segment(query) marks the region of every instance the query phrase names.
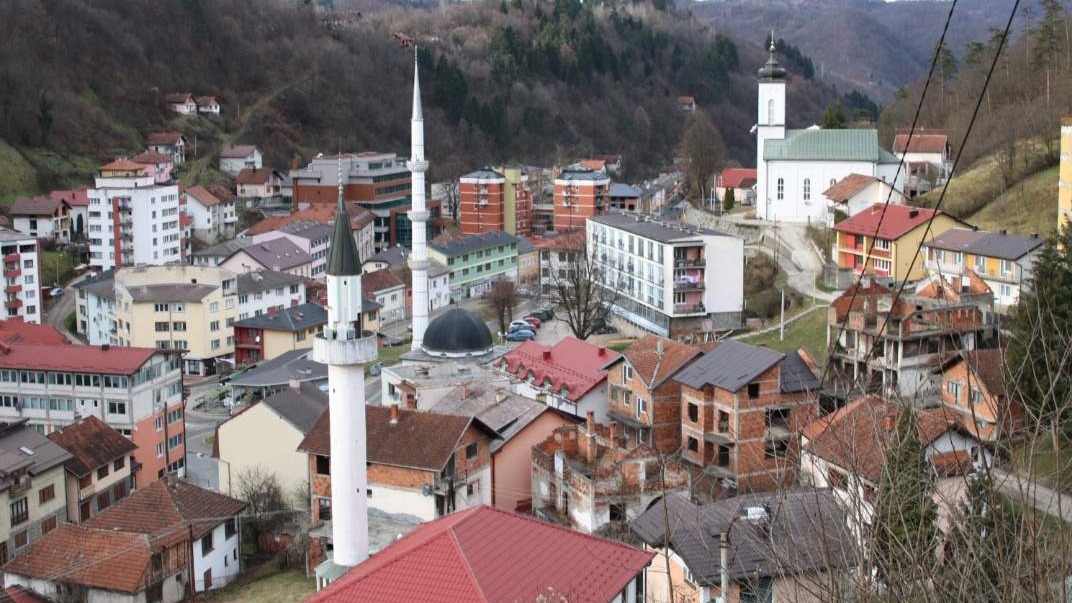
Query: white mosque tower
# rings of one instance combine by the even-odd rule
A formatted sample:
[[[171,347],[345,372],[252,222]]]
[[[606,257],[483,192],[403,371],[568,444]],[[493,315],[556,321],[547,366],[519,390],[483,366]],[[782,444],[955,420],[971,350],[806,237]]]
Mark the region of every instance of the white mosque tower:
[[[429,165],[424,156],[424,134],[417,60],[417,49],[415,45],[414,56],[413,101],[411,127],[411,157],[408,163],[412,176],[412,207],[408,214],[412,230],[412,251],[409,262],[412,276],[412,350],[422,349],[424,335],[428,325],[429,299],[427,270],[428,266],[426,237],[429,214],[426,208],[425,191],[425,174]]]
[[[339,197],[326,271],[328,321],[314,343],[312,359],[328,366],[330,434],[333,559],[317,568],[318,585],[331,581],[347,568],[358,565],[369,556],[369,543],[367,503],[366,432],[364,365],[377,359],[376,335],[363,331],[362,318],[361,262],[344,207],[340,164]]]

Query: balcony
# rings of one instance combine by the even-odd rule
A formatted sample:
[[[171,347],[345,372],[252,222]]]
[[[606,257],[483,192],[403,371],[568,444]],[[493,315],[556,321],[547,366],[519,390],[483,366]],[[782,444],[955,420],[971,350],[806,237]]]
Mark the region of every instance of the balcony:
[[[16,278],[22,275],[21,269],[17,268],[11,269],[5,269],[3,274],[5,278]]]
[[[20,257],[19,253],[11,253],[4,255],[3,260],[6,263],[13,263],[18,264]]]
[[[683,303],[679,304],[674,304],[674,314],[702,314],[706,313],[705,306],[701,303],[694,304]]]
[[[675,291],[690,290],[705,290],[705,285],[702,281],[696,282],[685,280],[679,280],[674,282],[673,287]]]
[[[674,267],[677,268],[699,267],[701,268],[706,267],[706,258],[675,258],[674,263]]]
[[[22,300],[16,299],[6,301],[5,307],[9,309],[15,309],[19,308],[23,306]]]
[[[11,294],[15,294],[22,291],[22,286],[17,284],[13,285],[9,285],[5,287],[5,293],[10,295]]]

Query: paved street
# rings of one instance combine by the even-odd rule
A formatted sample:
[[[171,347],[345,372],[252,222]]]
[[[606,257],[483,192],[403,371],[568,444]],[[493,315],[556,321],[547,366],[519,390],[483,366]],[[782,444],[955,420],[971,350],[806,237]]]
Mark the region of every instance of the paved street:
[[[55,327],[62,332],[73,343],[84,343],[76,335],[68,331],[65,324],[66,317],[76,310],[76,299],[77,291],[71,286],[85,279],[89,273],[75,278],[68,283],[64,285],[64,293],[45,313],[44,317],[44,322]]]

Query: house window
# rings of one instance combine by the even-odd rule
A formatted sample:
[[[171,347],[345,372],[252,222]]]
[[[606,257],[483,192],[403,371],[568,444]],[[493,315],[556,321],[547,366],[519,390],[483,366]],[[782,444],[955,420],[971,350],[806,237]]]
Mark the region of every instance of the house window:
[[[103,510],[109,507],[111,503],[110,493],[106,491],[98,494],[97,498],[97,502],[98,510]]]
[[[964,256],[963,252],[953,252],[953,265],[959,266],[964,264]]]
[[[90,487],[93,482],[93,478],[91,473],[80,478],[78,484],[80,491]]]
[[[777,181],[777,200],[784,200],[784,179],[780,177]]]
[[[103,479],[109,475],[109,465],[102,465],[97,471],[97,479]]]
[[[465,449],[466,459],[469,460],[477,457],[479,452],[479,447],[477,442],[474,442],[467,445]]]
[[[947,384],[947,391],[948,393],[955,403],[959,403],[960,399],[960,383],[953,381],[949,381]]]
[[[981,403],[983,400],[983,395],[981,391],[975,388],[971,388],[969,392],[969,402],[973,405]]]
[[[772,603],[773,599],[773,579],[770,577],[759,577],[741,584],[740,589],[740,603]]]
[[[774,99],[769,99],[767,105],[767,125],[775,125],[775,103]]]
[[[1012,262],[1009,260],[1000,260],[1000,271],[1002,275],[1011,275],[1012,271]]]
[[[622,379],[622,383],[625,384],[632,379],[633,375],[633,370],[632,366],[627,363],[623,365]]]
[[[42,535],[49,533],[57,527],[57,518],[53,516],[41,522],[41,529]]]
[[[118,471],[125,467],[125,457],[118,457],[113,463],[113,470]]]
[[[126,403],[122,402],[112,401],[108,401],[108,412],[111,414],[126,414],[127,410]]]
[[[203,575],[203,581],[204,589],[207,590],[212,588],[212,573],[211,568],[206,569]]]
[[[39,490],[39,504],[44,504],[54,499],[55,497],[55,490],[54,485],[49,485]]]
[[[698,421],[698,405],[692,403],[688,403],[688,415],[690,422],[695,423]]]
[[[718,412],[718,419],[716,427],[718,433],[729,433],[729,413],[720,409]]]
[[[689,437],[687,443],[689,451],[694,452],[698,452],[699,447],[699,443],[697,439],[693,437]]]
[[[765,445],[765,458],[770,459],[780,459],[785,458],[788,452],[788,440],[768,440]]]
[[[730,461],[730,448],[726,445],[719,445],[717,451],[717,456],[715,460],[718,467],[729,467]]]
[[[980,274],[985,273],[986,261],[985,257],[978,255],[976,255],[973,262],[975,271]]]
[[[213,534],[214,533],[210,532],[204,536],[201,541],[201,552],[202,556],[207,555],[212,552],[213,548]]]
[[[833,468],[829,468],[827,474],[827,485],[832,488],[837,489],[845,489],[847,482],[847,478],[846,474],[839,470]]]
[[[648,413],[647,400],[641,397],[637,397],[636,415],[639,419],[642,413]]]
[[[15,548],[18,549],[24,547],[28,544],[28,531],[23,531],[16,534],[14,538],[15,542]]]
[[[887,239],[876,238],[874,242],[875,242],[875,248],[881,250],[887,251],[891,250],[891,240]]]
[[[810,179],[805,178],[803,182],[803,198],[806,202],[811,199],[811,184]]]
[[[28,505],[27,498],[24,497],[10,503],[11,526],[15,526],[28,520]]]
[[[229,539],[233,537],[237,532],[237,522],[235,518],[229,518],[225,523],[225,539]]]
[[[331,499],[322,497],[318,499],[318,515],[321,520],[328,521],[332,519]]]
[[[757,383],[749,383],[747,387],[747,394],[749,399],[753,399],[758,398],[760,391],[760,385]]]
[[[155,322],[155,332],[165,332],[169,330],[169,325],[170,323],[166,321],[160,322]]]
[[[330,457],[323,455],[316,455],[316,473],[319,475],[330,475]]]

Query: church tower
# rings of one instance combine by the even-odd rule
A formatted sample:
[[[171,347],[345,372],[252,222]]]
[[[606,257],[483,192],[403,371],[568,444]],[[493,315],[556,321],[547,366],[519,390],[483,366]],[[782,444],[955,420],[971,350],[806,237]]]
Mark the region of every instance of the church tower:
[[[429,302],[427,244],[427,221],[430,215],[426,208],[425,191],[425,174],[429,165],[424,156],[424,133],[417,59],[418,53],[415,45],[414,57],[413,103],[411,125],[411,157],[408,163],[412,177],[412,207],[408,214],[412,227],[412,251],[409,263],[411,269],[413,293],[412,298],[412,350],[420,350],[428,323]]]
[[[362,316],[361,262],[343,203],[342,165],[340,156],[339,175],[339,196],[326,270],[328,322],[314,342],[312,359],[328,365],[330,429],[332,524],[333,557],[326,565],[333,565],[335,569],[326,568],[325,580],[334,579],[339,568],[354,567],[369,556],[367,500],[366,431],[364,365],[377,359],[377,335],[363,331]],[[321,568],[317,567],[318,585],[321,581]]]
[[[786,71],[775,59],[774,35],[772,30],[768,61],[758,71],[758,102],[756,135],[757,139],[757,184],[756,209],[758,214],[766,220],[769,207],[772,214],[776,214],[772,207],[778,203],[776,186],[768,181],[766,163],[764,159],[765,142],[769,140],[780,140],[785,138],[785,122],[786,108],[785,101]]]

